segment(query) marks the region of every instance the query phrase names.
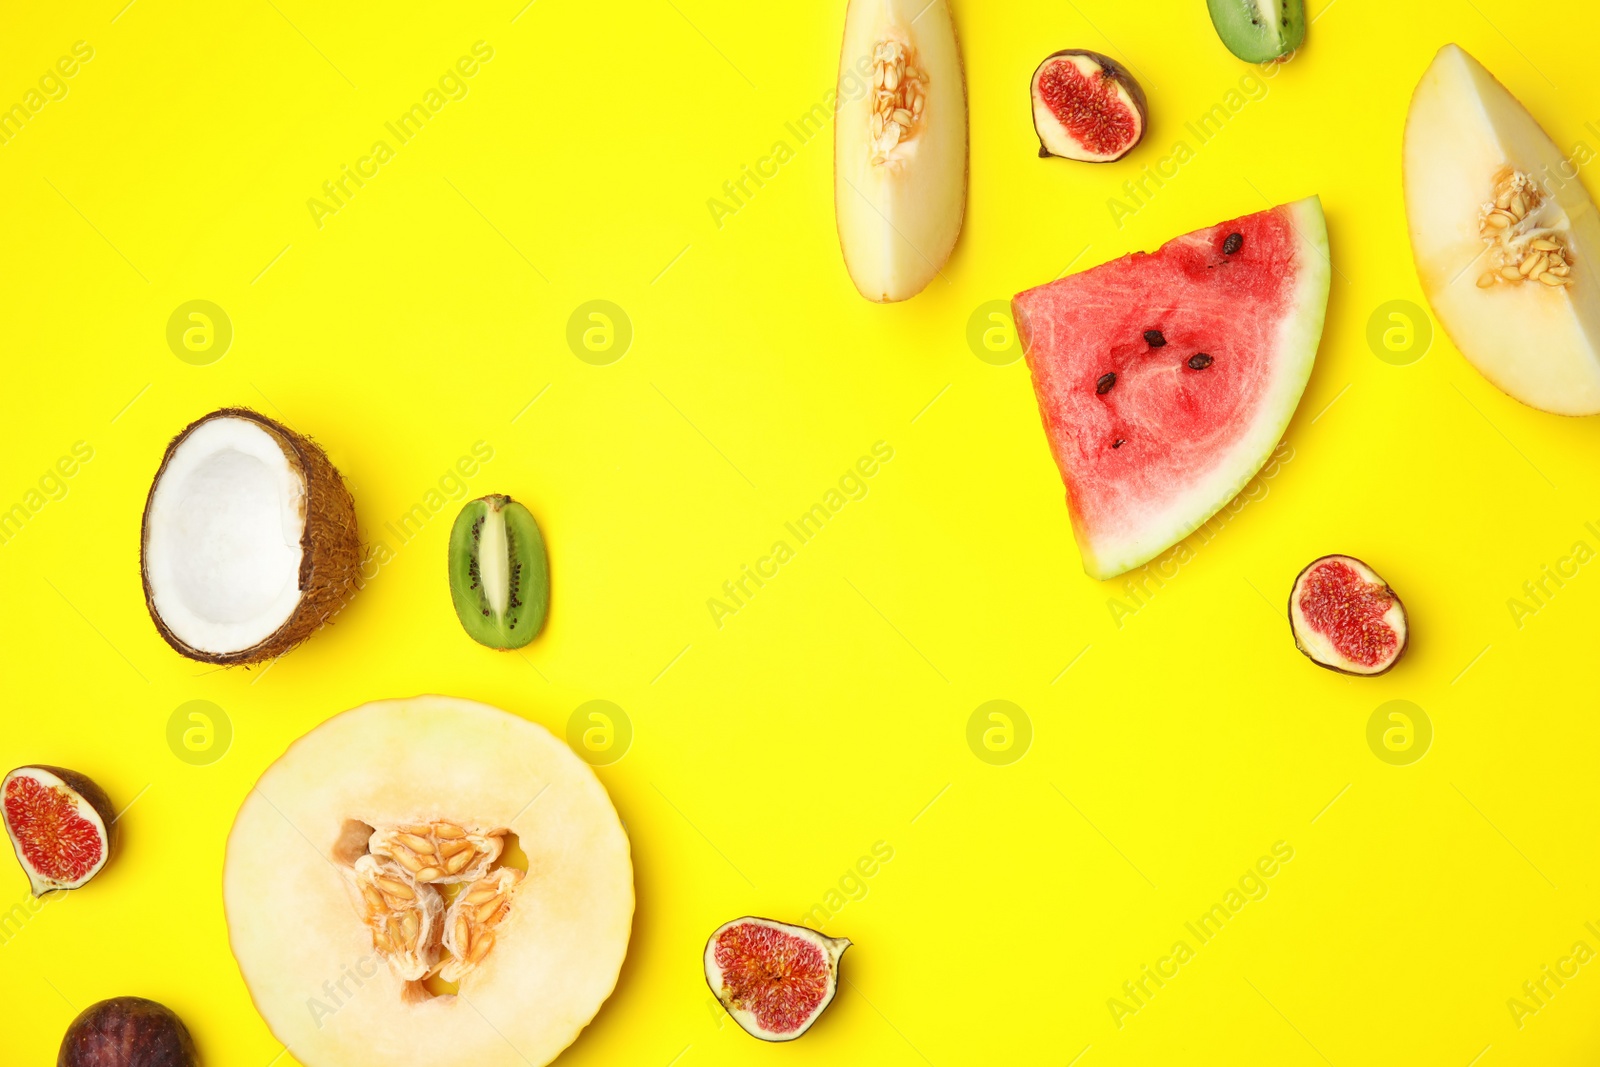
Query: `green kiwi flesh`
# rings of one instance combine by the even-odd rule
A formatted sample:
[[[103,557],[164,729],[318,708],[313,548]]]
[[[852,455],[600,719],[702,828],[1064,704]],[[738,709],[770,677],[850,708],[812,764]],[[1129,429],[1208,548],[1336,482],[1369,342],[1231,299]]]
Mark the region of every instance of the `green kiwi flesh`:
[[[1263,62],[1284,56],[1298,48],[1305,38],[1306,24],[1303,0],[1207,0],[1209,12],[1216,31],[1224,44],[1237,57],[1248,62]]]
[[[529,644],[541,630],[548,610],[549,582],[546,549],[539,527],[529,509],[506,496],[494,494],[469,502],[454,521],[449,544],[449,578],[453,605],[466,633],[479,643],[494,649],[517,649]]]

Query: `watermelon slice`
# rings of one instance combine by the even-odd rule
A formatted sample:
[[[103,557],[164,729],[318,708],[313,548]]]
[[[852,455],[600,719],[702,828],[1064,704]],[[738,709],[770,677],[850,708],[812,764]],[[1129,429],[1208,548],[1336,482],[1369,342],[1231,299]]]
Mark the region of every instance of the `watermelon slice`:
[[[1011,303],[1052,452],[1066,484],[1068,506],[1085,571],[1102,580],[1140,566],[1189,535],[1245,487],[1280,441],[1307,383],[1322,331],[1331,268],[1321,202],[1314,196],[1180,236],[1150,254],[1139,252],[1016,295]]]

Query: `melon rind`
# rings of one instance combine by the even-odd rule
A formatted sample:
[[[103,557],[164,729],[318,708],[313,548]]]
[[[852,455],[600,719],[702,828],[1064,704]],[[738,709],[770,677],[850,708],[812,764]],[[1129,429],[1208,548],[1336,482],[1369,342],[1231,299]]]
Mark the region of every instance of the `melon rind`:
[[[1280,443],[1306,387],[1322,335],[1331,274],[1326,224],[1319,197],[1313,196],[1271,209],[1286,214],[1297,245],[1294,286],[1276,333],[1271,362],[1274,373],[1257,409],[1255,420],[1207,472],[1158,508],[1143,515],[1135,529],[1101,531],[1090,529],[1068,499],[1074,533],[1086,574],[1103,581],[1145,564],[1190,535],[1244,489]],[[1030,333],[1022,305],[1026,293],[1019,295],[1013,305],[1023,337]]]
[[[629,840],[595,771],[545,728],[499,709],[460,699],[431,696],[371,703],[334,717],[297,740],[262,776],[241,805],[228,841],[223,889],[230,944],[255,1005],[275,1035],[305,1067],[471,1064],[475,1067],[538,1067],[555,1058],[587,1025],[614,988],[630,937],[634,900]],[[377,958],[333,849],[348,817],[376,825],[449,818],[476,825],[510,827],[528,860],[528,873],[497,932],[495,951],[461,981],[459,994],[423,998]]]

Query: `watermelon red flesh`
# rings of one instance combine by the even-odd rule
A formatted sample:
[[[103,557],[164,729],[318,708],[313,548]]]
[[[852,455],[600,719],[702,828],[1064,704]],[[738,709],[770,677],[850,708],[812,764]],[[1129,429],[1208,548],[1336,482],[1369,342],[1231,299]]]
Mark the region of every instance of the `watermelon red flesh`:
[[[1194,531],[1245,486],[1277,445],[1303,392],[1320,338],[1330,275],[1325,226],[1319,201],[1314,197],[1182,235],[1151,254],[1137,253],[1016,295],[1013,308],[1051,448],[1066,485],[1068,504],[1086,572],[1107,579],[1144,563]],[[1236,253],[1222,251],[1233,233],[1242,238]],[[1211,357],[1203,370],[1188,366],[1198,353]],[[1155,346],[1144,335],[1159,330],[1166,344]],[[1116,374],[1114,385],[1100,392],[1107,374]]]

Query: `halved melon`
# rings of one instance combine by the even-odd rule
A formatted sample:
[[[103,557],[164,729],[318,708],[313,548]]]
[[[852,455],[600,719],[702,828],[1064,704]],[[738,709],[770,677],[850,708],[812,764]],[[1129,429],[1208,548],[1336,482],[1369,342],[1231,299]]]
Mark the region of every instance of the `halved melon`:
[[[1066,487],[1069,510],[1085,571],[1102,580],[1145,563],[1192,532],[1243,489],[1278,445],[1305,388],[1321,336],[1331,269],[1321,201],[1312,197],[1177,237],[1152,254],[1138,252],[1020,294],[1013,299],[1013,314],[1030,368],[1044,426]]]
[[[917,294],[939,273],[952,252],[963,222],[967,177],[967,106],[963,67],[951,15],[945,0],[851,0],[847,11],[835,119],[835,204],[839,240],[849,274],[862,295],[875,302],[901,301]]]
[[[1441,324],[1466,359],[1500,389],[1525,404],[1553,413],[1573,415],[1600,414],[1600,292],[1595,257],[1600,256],[1600,215],[1576,173],[1584,159],[1568,160],[1530,114],[1478,61],[1453,43],[1441,48],[1414,92],[1405,131],[1403,177],[1410,236],[1421,285]]]
[[[224,898],[230,941],[250,994],[275,1036],[307,1067],[470,1064],[538,1067],[555,1058],[592,1018],[614,987],[628,944],[634,901],[629,844],[616,813],[593,770],[542,727],[495,708],[445,696],[375,702],[336,716],[299,739],[265,773],[242,804],[229,839],[224,872]],[[527,858],[526,873],[503,860],[511,833]],[[436,993],[439,981],[459,983],[458,991]]]

